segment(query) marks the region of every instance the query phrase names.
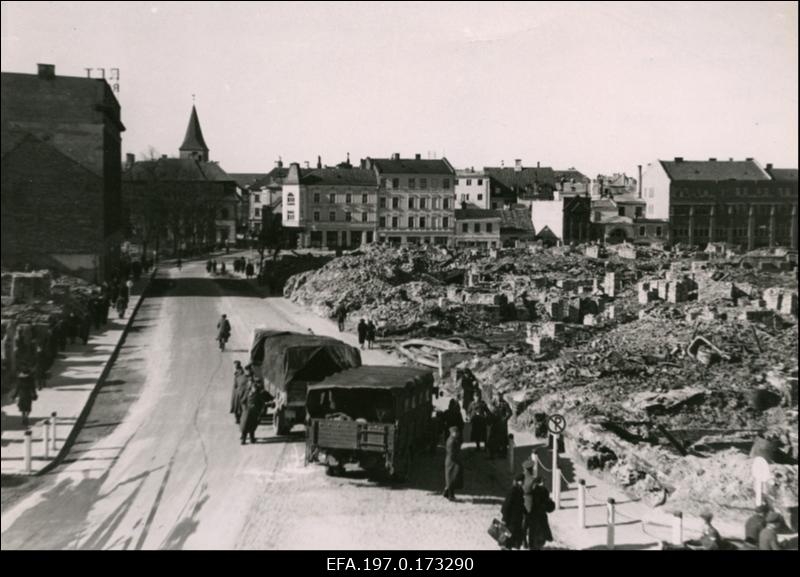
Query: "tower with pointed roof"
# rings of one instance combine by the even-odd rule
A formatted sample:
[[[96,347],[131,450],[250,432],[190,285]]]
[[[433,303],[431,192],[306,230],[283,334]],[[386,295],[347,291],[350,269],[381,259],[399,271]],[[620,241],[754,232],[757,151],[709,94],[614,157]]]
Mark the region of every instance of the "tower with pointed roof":
[[[208,162],[209,158],[209,150],[206,144],[203,136],[195,106],[193,105],[189,122],[183,143],[179,148],[180,158],[189,158],[204,162]]]

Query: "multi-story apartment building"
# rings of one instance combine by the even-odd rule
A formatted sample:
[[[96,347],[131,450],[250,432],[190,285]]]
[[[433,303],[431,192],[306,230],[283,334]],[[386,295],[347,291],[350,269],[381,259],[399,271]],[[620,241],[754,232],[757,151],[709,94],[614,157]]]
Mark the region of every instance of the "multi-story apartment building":
[[[301,169],[298,163],[291,163],[282,186],[282,219],[284,228],[298,230],[298,248],[319,247],[331,249],[356,247],[375,240],[377,220],[378,182],[374,169],[354,168],[344,163],[335,168]]]
[[[749,250],[763,246],[787,245],[797,249],[797,190],[796,169],[773,169],[770,164],[765,171],[754,159],[719,161],[713,158],[703,161],[689,161],[677,156],[673,161],[660,160],[646,166],[642,179],[644,198],[647,202],[647,218],[669,219],[671,241],[701,246],[720,241],[740,245]]]
[[[455,204],[454,200],[455,170],[446,159],[424,159],[418,154],[412,159],[402,159],[399,154],[393,154],[389,159],[366,158],[362,163],[362,167],[373,171],[378,178],[377,234],[378,241],[396,244],[412,243],[421,244],[452,245],[453,241],[455,220],[454,215]]]
[[[498,180],[492,177],[483,170],[471,169],[456,170],[455,199],[457,209],[467,208],[494,209],[510,209],[516,202],[516,195],[511,189]]]
[[[498,210],[469,208],[465,209],[456,209],[455,214],[456,223],[454,244],[458,247],[497,248],[501,247],[501,218]]]

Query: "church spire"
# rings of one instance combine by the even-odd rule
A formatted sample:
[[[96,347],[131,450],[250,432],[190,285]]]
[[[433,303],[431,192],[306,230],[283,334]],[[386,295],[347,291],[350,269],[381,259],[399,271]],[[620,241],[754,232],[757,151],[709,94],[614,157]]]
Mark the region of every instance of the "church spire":
[[[207,162],[209,157],[209,150],[204,140],[197,113],[196,108],[193,104],[190,118],[183,143],[179,149],[181,158],[194,158],[201,161]]]

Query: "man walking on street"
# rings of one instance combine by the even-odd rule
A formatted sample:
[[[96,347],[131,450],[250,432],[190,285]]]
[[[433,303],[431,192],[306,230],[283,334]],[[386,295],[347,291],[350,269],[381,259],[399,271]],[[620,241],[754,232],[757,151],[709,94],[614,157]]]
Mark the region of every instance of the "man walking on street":
[[[455,501],[455,491],[463,488],[463,465],[461,455],[461,435],[458,427],[454,426],[449,429],[450,435],[446,443],[445,474],[445,488],[442,495],[451,501]]]
[[[524,505],[526,513],[525,518],[527,543],[530,550],[540,550],[546,542],[554,540],[548,521],[547,514],[555,509],[555,505],[550,498],[548,490],[544,486],[541,477],[535,477],[533,473],[533,464],[530,460],[523,463],[524,477],[523,485]]]
[[[524,479],[524,474],[520,473],[515,476],[514,480],[509,492],[506,497],[501,510],[503,522],[511,533],[511,537],[504,546],[508,549],[519,549],[523,543],[524,537],[524,519],[525,515],[524,496],[522,487]]]
[[[358,340],[361,350],[363,350],[366,339],[367,329],[367,325],[363,317],[359,322],[357,328]]]
[[[234,365],[235,369],[234,373],[233,386],[231,401],[230,413],[234,414],[235,418],[236,424],[240,424],[243,407],[244,395],[247,391],[248,379],[242,366],[240,361],[235,361]]]
[[[340,304],[336,311],[336,317],[338,325],[339,332],[344,332],[345,328],[345,323],[347,312],[344,305]]]
[[[366,333],[366,338],[368,349],[372,349],[373,347],[376,336],[376,327],[372,320],[369,320],[367,324]]]
[[[260,382],[248,374],[249,380],[248,389],[245,396],[242,418],[240,425],[241,435],[240,440],[242,445],[246,444],[248,435],[251,443],[255,444],[255,432],[258,426],[266,401],[266,394]]]

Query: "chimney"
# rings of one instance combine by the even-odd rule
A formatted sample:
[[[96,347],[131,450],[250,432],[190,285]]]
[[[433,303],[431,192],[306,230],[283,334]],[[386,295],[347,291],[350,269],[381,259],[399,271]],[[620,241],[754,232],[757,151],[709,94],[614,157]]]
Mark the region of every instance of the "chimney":
[[[317,165],[317,169],[321,169],[322,168],[321,157],[322,156],[318,155]]]
[[[282,168],[283,166],[282,160],[280,156],[279,158],[275,163],[276,168]]]
[[[638,167],[638,198],[641,199],[642,197],[642,165],[637,165]]]
[[[38,78],[50,80],[55,77],[55,65],[51,64],[47,64],[37,63],[38,73]]]
[[[421,159],[421,155],[420,153],[416,153],[415,156],[415,160],[419,160]]]
[[[518,172],[522,170],[522,160],[520,159],[515,159],[515,166],[514,168],[515,172]]]
[[[541,162],[537,161],[537,169],[540,168],[540,163]]]
[[[771,163],[767,163],[766,166],[766,170],[772,170],[773,168],[773,164]]]
[[[310,162],[308,161],[304,161],[304,165],[305,169],[310,169]]]
[[[717,160],[716,158],[712,157],[708,158],[709,162],[716,162]]]
[[[504,168],[504,162],[502,159],[500,164],[501,166],[501,168]]]
[[[126,155],[126,159],[125,168],[126,170],[130,169],[135,162],[135,154],[131,153],[127,153]]]
[[[161,159],[166,159],[168,158],[167,154],[162,154],[161,157]]]
[[[394,161],[400,160],[400,153],[392,153],[391,158],[391,160],[396,160]]]
[[[674,157],[674,162],[677,163],[683,162],[684,158],[682,157]]]
[[[747,157],[745,160],[749,162],[751,162],[755,159],[752,157]]]

